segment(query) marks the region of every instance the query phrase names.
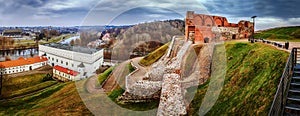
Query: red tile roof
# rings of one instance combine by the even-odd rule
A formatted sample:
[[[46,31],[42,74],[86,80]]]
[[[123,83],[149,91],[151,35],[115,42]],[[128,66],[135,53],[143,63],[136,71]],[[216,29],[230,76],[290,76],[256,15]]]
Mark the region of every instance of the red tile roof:
[[[45,57],[41,56],[37,56],[32,58],[28,58],[24,59],[25,58],[21,57],[17,60],[8,61],[0,62],[0,68],[7,68],[26,65],[37,63],[42,62],[49,60]]]
[[[76,76],[80,73],[75,71],[74,71],[67,68],[65,68],[57,65],[53,67],[54,69],[59,71],[73,76]]]

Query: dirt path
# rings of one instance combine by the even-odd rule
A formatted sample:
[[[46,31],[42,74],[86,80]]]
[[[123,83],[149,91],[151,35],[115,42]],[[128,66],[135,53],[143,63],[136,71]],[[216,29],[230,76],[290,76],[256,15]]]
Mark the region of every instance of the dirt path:
[[[300,42],[289,42],[289,49],[288,50],[281,48],[278,47],[273,45],[274,44],[269,44],[266,43],[264,44],[272,46],[280,50],[285,50],[283,51],[291,52],[292,48],[298,47],[299,49],[300,47]],[[248,42],[248,39],[242,39],[238,40],[233,40],[231,41],[242,42]],[[270,40],[270,41],[282,44],[283,44],[284,46],[285,42],[274,41]],[[260,43],[262,43],[261,41]]]
[[[145,76],[145,75],[149,69],[149,67],[144,67],[139,64],[139,61],[144,57],[137,57],[139,58],[135,58],[131,60],[132,64],[137,68],[136,71],[137,72],[135,72],[130,76],[129,77],[128,75],[129,85],[131,85],[136,82],[143,79]]]
[[[127,76],[129,73],[129,71],[125,69],[127,69],[127,64],[131,61],[129,60],[126,61],[121,63],[116,67],[115,68],[112,73],[108,78],[108,80],[104,83],[103,88],[106,93],[111,91],[119,86],[124,86],[123,81],[124,80],[126,80],[121,78],[125,78],[126,74]],[[126,73],[127,71],[127,74]]]
[[[88,92],[93,94],[96,93],[104,93],[104,89],[100,88],[97,88],[96,85],[98,75],[94,75],[96,76],[93,76],[89,78],[88,79],[86,83],[86,88]]]

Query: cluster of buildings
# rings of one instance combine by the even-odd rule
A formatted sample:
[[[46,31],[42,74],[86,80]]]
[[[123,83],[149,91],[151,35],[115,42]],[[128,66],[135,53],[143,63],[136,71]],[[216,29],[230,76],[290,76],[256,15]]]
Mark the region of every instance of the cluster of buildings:
[[[96,71],[104,62],[103,49],[97,49],[77,46],[73,46],[66,44],[54,43],[49,44],[39,45],[39,55],[32,58],[20,58],[16,60],[7,61],[3,62],[0,62],[0,74],[11,74],[18,73],[26,71],[30,71],[39,68],[48,64],[53,67],[53,77],[54,77],[62,81],[74,81],[83,79],[88,77],[94,75]]]
[[[186,38],[196,43],[208,43],[212,41],[218,41],[236,39],[247,38],[251,37],[254,31],[254,24],[249,21],[242,20],[237,24],[233,23],[229,23],[226,17],[216,16],[207,15],[203,14],[197,14],[192,11],[188,11],[186,15],[185,23],[185,34]]]
[[[47,58],[48,59],[47,64],[54,67],[53,73],[56,78],[60,79],[65,78],[72,81],[76,80],[80,80],[88,77],[94,75],[96,71],[103,63],[104,56],[103,55],[103,49],[89,48],[87,47],[73,46],[66,44],[55,43],[51,43],[49,44],[39,45],[39,56],[43,56]]]

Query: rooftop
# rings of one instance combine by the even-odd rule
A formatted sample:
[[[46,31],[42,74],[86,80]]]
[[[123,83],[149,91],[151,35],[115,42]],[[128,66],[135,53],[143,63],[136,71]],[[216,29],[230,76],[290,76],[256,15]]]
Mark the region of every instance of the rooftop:
[[[92,54],[97,52],[102,49],[89,48],[89,47],[76,46],[72,46],[68,44],[54,43],[47,43],[49,44],[44,44],[42,45],[55,48],[71,51],[83,53],[90,54]]]
[[[74,71],[70,69],[66,68],[65,68],[57,65],[53,67],[54,69],[67,74],[69,75],[76,76],[80,73],[75,71]]]
[[[37,57],[30,58],[26,58],[26,59],[22,57],[21,57],[17,60],[8,61],[0,62],[0,68],[7,68],[19,66],[27,65],[36,63],[45,61],[49,60],[45,57],[39,56],[35,56]]]

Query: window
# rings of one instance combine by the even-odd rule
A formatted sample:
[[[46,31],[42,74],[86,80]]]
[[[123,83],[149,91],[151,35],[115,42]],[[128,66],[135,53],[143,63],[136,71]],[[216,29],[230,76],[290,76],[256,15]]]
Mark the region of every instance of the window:
[[[68,66],[68,62],[66,62],[67,67]]]
[[[74,67],[74,64],[72,64],[72,67]]]
[[[63,64],[63,61],[61,59],[61,64]]]
[[[54,58],[52,58],[52,61],[54,61]]]
[[[58,59],[56,59],[56,62],[58,62]]]

